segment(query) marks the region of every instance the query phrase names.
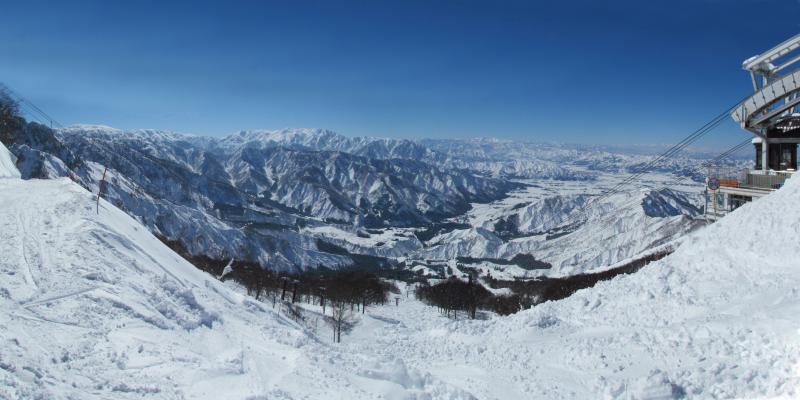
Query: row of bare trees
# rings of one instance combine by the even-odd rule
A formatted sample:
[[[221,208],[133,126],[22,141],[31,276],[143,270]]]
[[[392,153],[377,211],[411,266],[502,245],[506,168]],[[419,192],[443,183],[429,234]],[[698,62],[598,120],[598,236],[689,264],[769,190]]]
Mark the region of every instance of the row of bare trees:
[[[471,318],[476,318],[478,309],[490,310],[502,315],[513,314],[521,309],[520,297],[516,295],[495,295],[479,283],[473,280],[471,276],[469,280],[465,281],[453,276],[448,279],[432,285],[424,283],[418,286],[416,290],[416,297],[429,305],[436,306],[444,314],[449,317],[458,318],[458,311],[463,311]]]
[[[288,315],[296,320],[304,318],[302,309],[296,305],[302,303],[320,306],[325,319],[333,328],[335,342],[341,341],[341,332],[351,326],[354,311],[364,312],[368,306],[386,303],[391,293],[399,293],[398,288],[374,274],[363,270],[350,269],[342,270],[319,270],[296,274],[278,272],[266,269],[257,264],[240,261],[231,262],[231,269],[227,271],[228,262],[204,256],[191,255],[185,247],[178,241],[160,237],[164,243],[200,269],[224,280],[232,280],[239,283],[246,288],[248,294],[259,300],[284,305]]]
[[[291,305],[299,302],[321,306],[323,314],[332,326],[334,342],[341,342],[341,331],[351,325],[353,312],[358,311],[364,313],[367,307],[376,304],[385,304],[390,293],[399,291],[395,286],[368,272],[356,270],[313,272],[298,274],[286,274],[267,270],[255,265],[243,264],[234,268],[226,278],[240,282],[247,290],[248,294],[258,299],[269,300],[274,304],[279,300]]]
[[[483,279],[488,286],[494,289],[510,290],[519,298],[523,308],[528,308],[547,301],[555,301],[567,298],[579,290],[591,287],[599,282],[612,279],[620,275],[635,273],[650,263],[661,259],[670,254],[673,250],[669,248],[664,250],[652,253],[611,269],[598,272],[580,274],[563,277],[541,277],[530,280],[526,279],[500,280],[488,276]]]

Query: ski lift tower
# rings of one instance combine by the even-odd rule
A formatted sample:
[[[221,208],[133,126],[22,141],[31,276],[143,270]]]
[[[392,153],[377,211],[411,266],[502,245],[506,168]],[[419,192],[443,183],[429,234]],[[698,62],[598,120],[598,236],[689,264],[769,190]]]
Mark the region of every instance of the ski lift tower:
[[[755,136],[752,141],[755,151],[755,168],[732,172],[713,168],[709,172],[709,186],[718,186],[719,190],[712,190],[714,194],[712,201],[716,206],[716,211],[707,213],[712,218],[718,218],[746,203],[769,193],[781,187],[785,181],[793,175],[797,169],[797,149],[800,142],[800,35],[796,35],[762,54],[751,57],[743,62],[743,69],[749,72],[754,90],[753,94],[732,110],[732,118],[744,129],[750,132]]]

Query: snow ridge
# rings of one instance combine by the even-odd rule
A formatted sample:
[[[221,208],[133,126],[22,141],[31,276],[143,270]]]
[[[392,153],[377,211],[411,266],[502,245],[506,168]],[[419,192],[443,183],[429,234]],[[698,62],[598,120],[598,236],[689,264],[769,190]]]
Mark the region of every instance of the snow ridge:
[[[8,149],[0,142],[0,178],[20,178],[20,173],[16,166],[16,157],[8,151]]]

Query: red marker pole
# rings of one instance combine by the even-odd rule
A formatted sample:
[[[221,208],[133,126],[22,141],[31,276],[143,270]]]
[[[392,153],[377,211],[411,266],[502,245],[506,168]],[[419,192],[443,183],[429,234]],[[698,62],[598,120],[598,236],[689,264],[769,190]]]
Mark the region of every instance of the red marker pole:
[[[97,204],[96,207],[98,215],[99,213],[99,201],[101,196],[104,183],[107,171],[107,167],[105,167],[104,170],[103,174],[99,183],[98,188],[97,201],[96,199]]]

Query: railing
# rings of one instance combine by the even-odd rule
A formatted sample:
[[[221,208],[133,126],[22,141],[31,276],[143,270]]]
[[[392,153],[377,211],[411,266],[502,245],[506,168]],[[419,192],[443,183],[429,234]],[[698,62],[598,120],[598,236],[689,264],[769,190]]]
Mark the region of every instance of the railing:
[[[709,177],[718,179],[720,187],[739,188],[762,190],[774,190],[780,188],[788,178],[790,178],[794,172],[784,171],[769,171],[765,172],[758,170],[753,170],[747,169],[736,172],[731,170],[718,169],[709,173]]]
[[[791,175],[783,173],[777,173],[773,175],[759,174],[753,174],[748,172],[745,175],[744,183],[739,186],[766,189],[777,189],[781,187],[789,176]]]

